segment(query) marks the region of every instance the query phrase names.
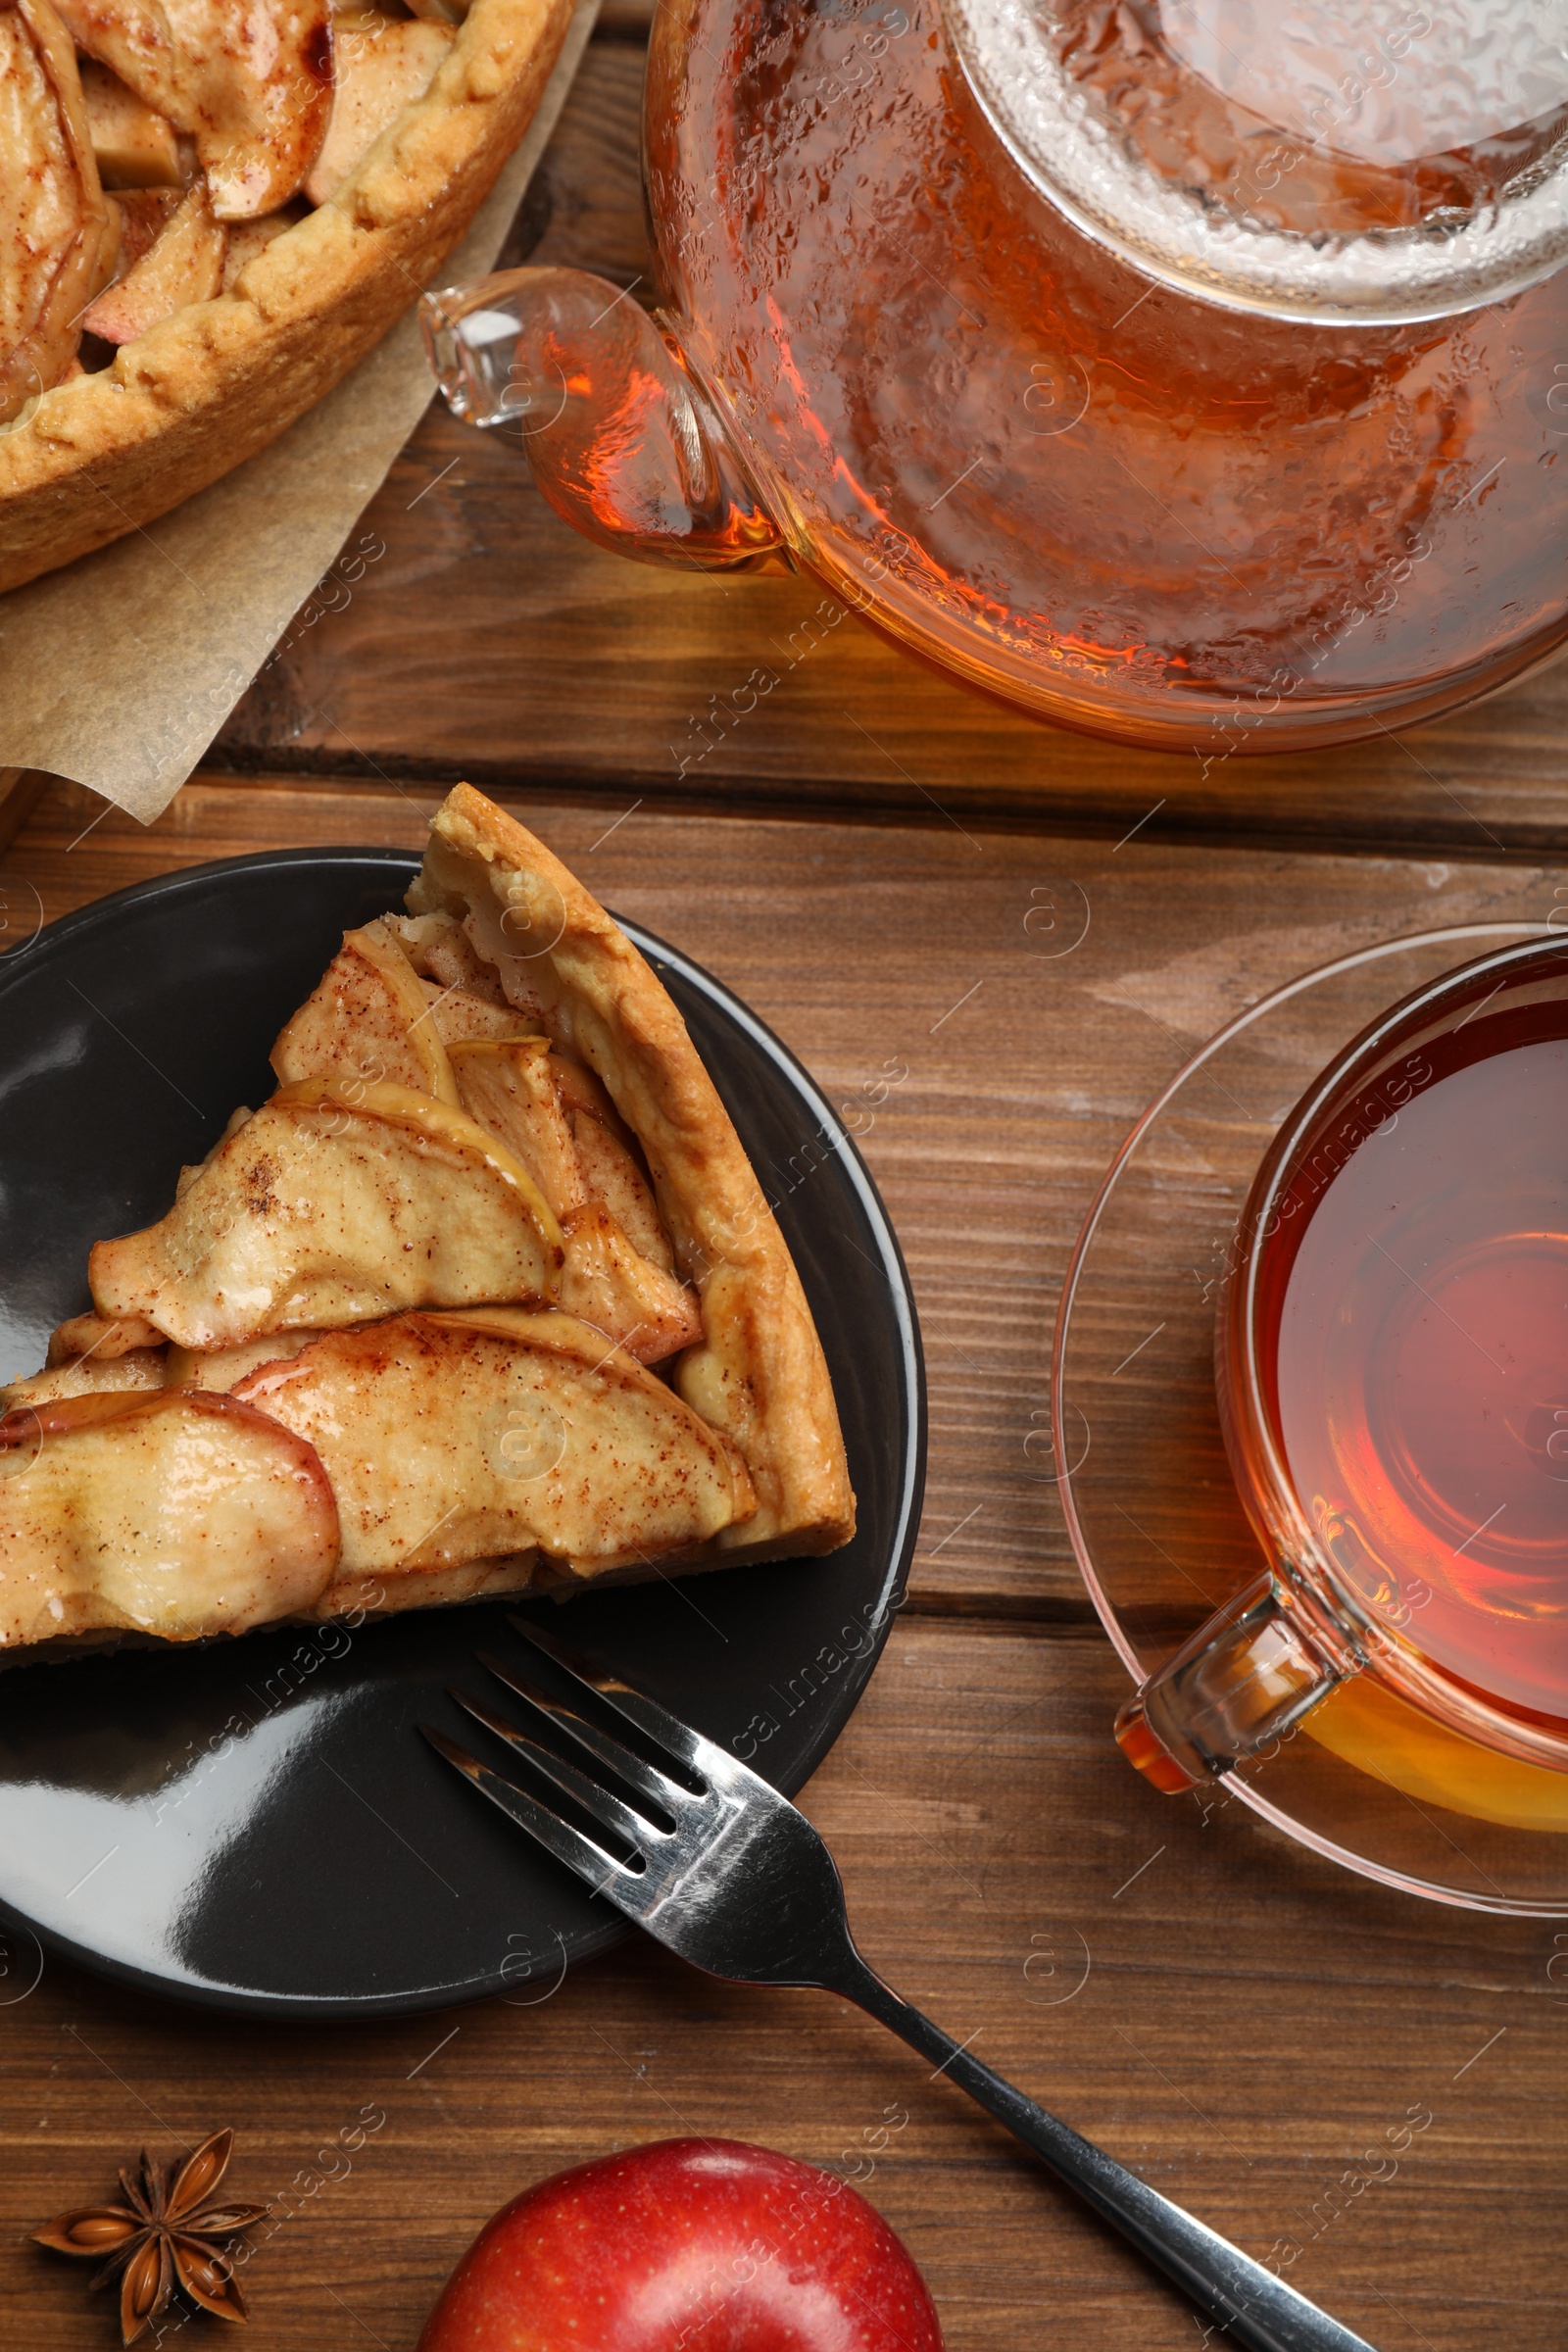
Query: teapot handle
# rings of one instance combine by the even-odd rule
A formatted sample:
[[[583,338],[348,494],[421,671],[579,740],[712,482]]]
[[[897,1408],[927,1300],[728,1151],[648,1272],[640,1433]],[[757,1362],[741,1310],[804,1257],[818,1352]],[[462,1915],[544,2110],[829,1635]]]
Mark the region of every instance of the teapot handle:
[[[586,271],[523,267],[420,298],[421,322],[430,363],[453,414],[480,427],[518,426],[536,485],[553,509],[589,539],[637,561],[725,571],[793,569],[782,530],[764,505],[725,425],[667,337],[625,291]]]
[[[1309,1713],[1361,1660],[1331,1647],[1323,1632],[1287,1600],[1277,1580],[1266,1572],[1212,1616],[1121,1708],[1114,1731],[1126,1756],[1165,1793],[1182,1793],[1268,1747]]]

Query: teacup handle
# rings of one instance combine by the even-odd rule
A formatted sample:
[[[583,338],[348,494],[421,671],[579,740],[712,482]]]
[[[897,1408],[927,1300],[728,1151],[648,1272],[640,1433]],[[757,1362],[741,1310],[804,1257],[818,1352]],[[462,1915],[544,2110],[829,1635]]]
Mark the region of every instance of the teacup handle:
[[[1179,1794],[1265,1749],[1301,1720],[1361,1663],[1294,1606],[1277,1579],[1266,1572],[1207,1621],[1123,1706],[1115,1723],[1116,1737],[1129,1759],[1162,1791]]]
[[[536,485],[557,513],[591,540],[642,562],[729,570],[791,569],[784,534],[768,513],[728,431],[669,340],[625,290],[585,271],[524,267],[421,297],[421,322],[432,368],[455,415],[481,427],[509,424],[519,429]]]

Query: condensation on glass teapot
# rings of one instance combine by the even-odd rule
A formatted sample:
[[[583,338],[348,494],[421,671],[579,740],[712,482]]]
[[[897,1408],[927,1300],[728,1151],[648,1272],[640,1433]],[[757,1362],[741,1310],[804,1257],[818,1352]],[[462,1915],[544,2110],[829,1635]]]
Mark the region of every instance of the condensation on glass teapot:
[[[643,132],[657,308],[584,273],[523,270],[425,301],[433,354],[459,413],[517,429],[543,495],[592,536],[641,560],[749,569],[800,565],[895,637],[962,677],[1039,713],[1122,740],[1196,752],[1203,777],[1238,754],[1353,740],[1453,709],[1524,673],[1568,639],[1568,9],[1558,0],[663,0],[651,41]]]
[[[1477,145],[1553,113],[1568,102],[1568,27],[1561,0],[1437,0],[1431,9],[1393,4],[1367,9],[1337,0],[1303,0],[1284,7],[1264,0],[1159,0],[1159,27],[1173,54],[1223,96],[1305,141],[1377,166],[1396,167]]]
[[[1172,285],[1306,322],[1393,322],[1442,317],[1514,294],[1568,262],[1568,177],[1560,117],[1568,102],[1568,23],[1560,0],[1431,0],[1431,6],[1341,0],[1158,0],[1154,10],[1059,0],[948,0],[965,70],[994,123],[1033,181],[1084,227]]]

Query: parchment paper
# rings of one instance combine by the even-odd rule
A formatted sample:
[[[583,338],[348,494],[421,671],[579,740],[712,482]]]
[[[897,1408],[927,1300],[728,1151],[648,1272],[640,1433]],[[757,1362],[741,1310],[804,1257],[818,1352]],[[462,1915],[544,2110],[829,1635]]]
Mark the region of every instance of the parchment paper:
[[[63,569],[0,597],[0,768],[35,768],[87,785],[143,822],[151,822],[172,801],[307,597],[334,561],[435,391],[412,311],[342,383],[268,449],[159,521]],[[530,128],[463,241],[437,274],[444,285],[489,270],[557,121],[593,27],[601,0],[581,0]]]

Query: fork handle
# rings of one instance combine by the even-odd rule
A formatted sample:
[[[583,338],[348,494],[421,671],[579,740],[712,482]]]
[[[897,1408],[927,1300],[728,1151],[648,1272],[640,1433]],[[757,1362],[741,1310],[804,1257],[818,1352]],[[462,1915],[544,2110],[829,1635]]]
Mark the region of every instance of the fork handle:
[[[1255,2352],[1373,2352],[1373,2348],[1280,2278],[1102,2152],[989,2069],[884,1983],[856,1953],[856,1969],[830,1987],[850,1998],[928,2059],[1040,2157],[1049,2168],[1183,2289],[1233,2340]]]

